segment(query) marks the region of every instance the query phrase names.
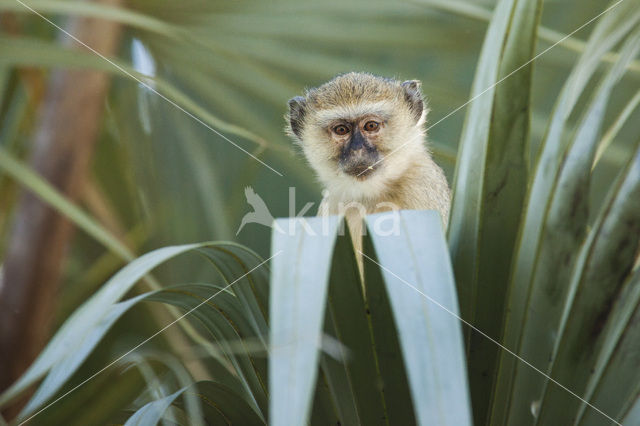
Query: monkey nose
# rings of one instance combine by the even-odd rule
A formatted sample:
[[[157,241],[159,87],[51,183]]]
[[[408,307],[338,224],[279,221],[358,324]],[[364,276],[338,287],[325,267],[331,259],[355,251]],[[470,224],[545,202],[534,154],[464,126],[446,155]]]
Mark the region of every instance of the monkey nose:
[[[348,149],[352,151],[357,151],[363,149],[365,145],[365,141],[363,136],[359,133],[361,132],[356,131],[350,141]]]

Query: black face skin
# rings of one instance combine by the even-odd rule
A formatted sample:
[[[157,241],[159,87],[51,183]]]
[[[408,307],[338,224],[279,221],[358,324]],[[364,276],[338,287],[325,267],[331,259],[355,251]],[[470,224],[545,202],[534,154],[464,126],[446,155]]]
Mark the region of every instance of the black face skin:
[[[380,160],[380,153],[376,145],[376,141],[379,137],[378,131],[385,125],[381,117],[369,116],[350,121],[346,121],[340,120],[330,125],[328,129],[331,139],[339,148],[337,159],[339,168],[345,173],[351,175],[360,179],[364,179],[374,172],[374,165]]]
[[[379,160],[380,156],[377,149],[361,131],[356,127],[350,134],[351,136],[342,148],[339,159],[339,167],[346,173],[363,179],[373,172],[373,168],[369,168]]]

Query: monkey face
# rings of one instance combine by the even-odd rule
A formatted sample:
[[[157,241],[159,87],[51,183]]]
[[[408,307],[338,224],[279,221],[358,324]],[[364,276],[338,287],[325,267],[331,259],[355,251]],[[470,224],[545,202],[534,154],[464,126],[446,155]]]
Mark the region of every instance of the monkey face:
[[[396,156],[391,158],[391,163],[387,160],[391,153],[410,139],[417,129],[415,120],[408,114],[406,110],[391,102],[363,102],[355,105],[341,106],[309,112],[306,124],[302,132],[301,144],[309,162],[321,176],[333,176],[355,183],[368,181],[377,177],[384,177],[389,168],[397,168],[396,160],[400,160],[405,156],[410,154],[411,150],[400,150]]]
[[[381,116],[364,116],[354,120],[336,120],[328,126],[327,131],[331,144],[336,145],[334,160],[341,171],[358,179],[365,179],[374,172],[377,163],[380,159],[380,153],[378,147],[380,136],[384,131],[385,122]]]
[[[288,133],[300,144],[308,161],[324,184],[366,186],[375,185],[392,180],[412,164],[415,152],[424,150],[422,125],[426,111],[420,91],[420,82],[413,80],[402,82],[361,73],[349,73],[337,77],[329,82],[289,101],[289,112],[286,116]]]

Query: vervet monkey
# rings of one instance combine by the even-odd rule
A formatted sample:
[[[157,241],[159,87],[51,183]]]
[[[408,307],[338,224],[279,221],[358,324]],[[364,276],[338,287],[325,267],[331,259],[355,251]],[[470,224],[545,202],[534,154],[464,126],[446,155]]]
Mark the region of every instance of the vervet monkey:
[[[448,221],[450,205],[450,191],[444,172],[433,160],[426,146],[424,123],[428,112],[417,80],[399,81],[363,73],[350,72],[336,77],[324,84],[290,100],[287,121],[287,132],[301,147],[309,163],[316,173],[325,190],[318,215],[345,214],[362,274],[362,260],[358,252],[362,246],[362,220],[364,215],[394,209],[430,209],[439,211],[445,229]]]

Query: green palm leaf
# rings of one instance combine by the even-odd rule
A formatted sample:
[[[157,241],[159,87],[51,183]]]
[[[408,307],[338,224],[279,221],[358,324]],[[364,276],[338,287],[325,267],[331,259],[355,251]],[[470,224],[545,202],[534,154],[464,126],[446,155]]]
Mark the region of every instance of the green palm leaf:
[[[399,216],[400,235],[381,237],[375,234],[376,221],[393,220],[393,214],[370,216],[367,221],[372,241],[365,254],[368,260],[385,265],[366,285],[366,300],[361,290],[354,259],[350,247],[341,236],[335,244],[339,222],[337,217],[308,219],[309,227],[316,235],[305,234],[299,221],[291,220],[293,236],[274,232],[274,250],[284,254],[273,264],[272,287],[272,320],[271,393],[270,424],[304,424],[311,410],[312,392],[317,374],[317,364],[323,312],[327,302],[325,330],[347,348],[338,359],[321,362],[326,388],[321,384],[319,390],[330,392],[339,421],[349,424],[385,424],[389,422],[413,422],[412,416],[406,412],[406,394],[410,393],[417,424],[471,424],[465,373],[460,369],[464,356],[451,271],[438,215],[432,212],[401,212]],[[407,377],[391,378],[388,389],[386,379],[391,377],[391,367],[403,365]],[[401,333],[394,339],[391,329],[395,326]],[[280,221],[280,227],[287,230],[289,223]],[[378,267],[367,266],[366,275]],[[390,342],[379,340],[391,336]],[[372,303],[367,308],[369,293]],[[391,317],[393,321],[381,322]]]

